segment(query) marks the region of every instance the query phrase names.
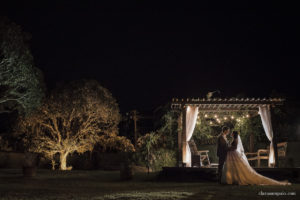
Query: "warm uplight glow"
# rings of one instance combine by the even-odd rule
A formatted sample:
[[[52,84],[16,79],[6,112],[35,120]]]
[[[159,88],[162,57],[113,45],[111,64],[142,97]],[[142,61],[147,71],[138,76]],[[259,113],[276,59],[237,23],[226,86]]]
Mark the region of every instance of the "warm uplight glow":
[[[231,119],[234,119],[234,116],[231,116]]]
[[[249,115],[247,113],[246,117],[249,118]]]
[[[217,118],[219,116],[216,115],[213,117]]]
[[[224,120],[227,120],[227,117],[224,117]]]
[[[211,124],[212,124],[211,120],[210,123]]]
[[[207,116],[209,115],[205,114],[205,118],[209,117]]]

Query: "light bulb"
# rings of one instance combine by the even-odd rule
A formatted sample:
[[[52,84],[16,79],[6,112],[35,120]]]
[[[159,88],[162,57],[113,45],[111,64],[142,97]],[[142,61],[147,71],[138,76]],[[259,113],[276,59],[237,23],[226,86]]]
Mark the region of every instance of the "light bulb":
[[[205,118],[209,117],[207,116],[209,115],[205,114]]]

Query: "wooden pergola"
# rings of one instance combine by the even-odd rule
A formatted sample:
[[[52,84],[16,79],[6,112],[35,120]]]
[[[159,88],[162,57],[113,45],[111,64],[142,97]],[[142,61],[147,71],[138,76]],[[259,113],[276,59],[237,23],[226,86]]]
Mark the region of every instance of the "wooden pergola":
[[[172,98],[171,108],[173,109],[181,111],[181,115],[179,123],[182,131],[178,131],[178,142],[179,154],[182,155],[182,151],[183,143],[186,137],[186,106],[197,106],[200,112],[223,112],[250,111],[258,111],[260,106],[270,106],[271,113],[273,113],[273,108],[276,106],[283,105],[285,100],[281,98],[262,98],[264,99],[258,98],[213,98],[209,99],[205,98],[188,98],[184,99]],[[276,130],[273,130],[273,139],[275,159],[275,167],[278,167],[278,156],[276,136]],[[182,161],[182,157],[180,156],[179,161]]]

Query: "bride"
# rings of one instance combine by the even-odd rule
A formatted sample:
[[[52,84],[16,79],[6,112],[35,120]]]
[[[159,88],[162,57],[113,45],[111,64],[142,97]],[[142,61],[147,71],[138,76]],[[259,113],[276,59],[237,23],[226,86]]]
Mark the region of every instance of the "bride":
[[[277,181],[259,174],[249,165],[247,158],[244,153],[244,149],[239,135],[235,130],[232,134],[234,139],[231,145],[230,149],[227,153],[227,157],[224,166],[222,175],[221,182],[227,184],[252,185],[290,185],[292,184],[286,181]]]

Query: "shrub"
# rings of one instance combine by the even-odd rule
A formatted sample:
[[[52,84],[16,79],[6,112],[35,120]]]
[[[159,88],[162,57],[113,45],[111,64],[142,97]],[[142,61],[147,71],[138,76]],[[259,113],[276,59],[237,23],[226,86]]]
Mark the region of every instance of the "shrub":
[[[176,157],[176,151],[165,147],[164,142],[165,142],[159,133],[151,132],[139,138],[138,137],[138,142],[137,151],[135,155],[135,161],[138,165],[147,166],[148,170],[157,171],[162,169],[162,167],[167,166],[175,166],[177,160]]]

